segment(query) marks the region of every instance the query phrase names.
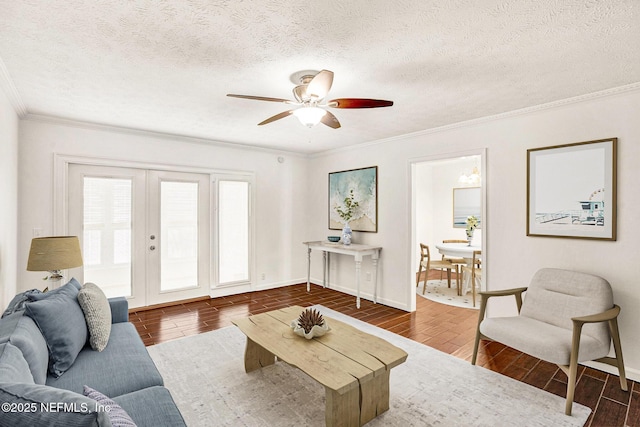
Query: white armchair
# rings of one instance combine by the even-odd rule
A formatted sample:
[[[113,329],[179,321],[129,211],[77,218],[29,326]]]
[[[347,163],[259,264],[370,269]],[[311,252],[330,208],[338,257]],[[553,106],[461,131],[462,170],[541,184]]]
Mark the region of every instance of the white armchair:
[[[566,270],[545,268],[540,270],[534,275],[528,288],[521,288],[491,292],[481,292],[481,303],[472,362],[475,366],[480,339],[494,340],[532,356],[558,365],[568,376],[565,414],[570,415],[575,391],[578,363],[592,360],[618,366],[621,390],[628,391],[617,322],[620,307],[614,304],[611,286],[605,279],[593,275]],[[520,315],[509,317],[484,318],[488,298],[493,297],[514,295]],[[612,341],[616,357],[608,357]],[[523,302],[522,293],[527,291]]]

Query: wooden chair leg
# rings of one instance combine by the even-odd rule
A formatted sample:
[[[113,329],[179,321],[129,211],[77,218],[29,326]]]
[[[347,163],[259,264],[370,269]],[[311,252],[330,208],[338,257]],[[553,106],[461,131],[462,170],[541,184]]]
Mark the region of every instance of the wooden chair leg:
[[[423,288],[422,293],[424,296],[426,289],[426,285],[428,280],[429,270],[425,268],[425,275],[423,283]]]
[[[451,288],[451,269],[447,269],[447,278],[448,288]]]
[[[574,322],[573,326],[572,343],[570,358],[569,368],[567,373],[568,377],[565,412],[566,415],[571,415],[573,399],[574,399],[577,376],[579,347],[580,345],[580,337],[582,328],[582,324]]]
[[[617,322],[617,317],[608,322],[609,324],[610,332],[614,347],[619,373],[620,386],[623,391],[628,391],[628,387],[626,379],[626,375],[624,365],[620,339],[618,327]]]
[[[480,331],[480,325],[485,315],[486,310],[487,298],[483,297],[482,296],[481,301],[478,320],[476,331],[473,354],[471,364],[474,365],[476,364],[478,349],[479,351],[479,343],[482,335]]]
[[[571,364],[569,368],[569,373],[568,378],[566,398],[565,414],[571,416],[572,408],[572,404],[574,399],[575,391],[577,376],[577,361]]]
[[[472,273],[471,283],[472,289],[473,307],[477,306],[476,305],[476,277],[474,273]]]
[[[422,264],[420,261],[419,265],[419,269],[416,278],[416,287],[420,286],[419,285],[422,269]]]

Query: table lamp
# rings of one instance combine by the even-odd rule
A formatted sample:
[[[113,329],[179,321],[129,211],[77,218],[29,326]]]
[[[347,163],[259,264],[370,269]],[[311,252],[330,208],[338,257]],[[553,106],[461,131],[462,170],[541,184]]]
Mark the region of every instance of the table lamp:
[[[79,242],[77,236],[55,236],[53,237],[47,237],[33,238],[32,241],[28,260],[27,271],[47,271],[51,274],[43,279],[47,280],[57,281],[63,278],[60,270],[71,268],[78,267],[83,265],[82,257]]]

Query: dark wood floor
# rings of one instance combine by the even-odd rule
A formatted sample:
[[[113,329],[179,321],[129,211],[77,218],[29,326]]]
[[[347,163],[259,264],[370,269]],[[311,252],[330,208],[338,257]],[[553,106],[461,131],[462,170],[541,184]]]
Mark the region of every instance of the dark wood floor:
[[[310,293],[306,293],[306,283],[276,289],[243,294],[130,313],[130,320],[136,327],[145,345],[151,345],[182,337],[210,331],[231,325],[231,319],[260,313],[293,305],[307,306],[319,304],[393,332],[465,360],[471,359],[478,313],[474,310],[443,305],[418,297],[416,312],[409,313],[382,305],[363,300],[360,310],[355,308],[355,297],[313,285]],[[576,392],[575,401],[590,407],[593,411],[585,426],[589,427],[610,426],[640,426],[640,384],[629,381],[629,393],[620,390],[618,377],[591,368],[581,367]],[[556,366],[539,360],[497,343],[483,342],[478,356],[478,365],[564,397],[566,392],[566,375]]]

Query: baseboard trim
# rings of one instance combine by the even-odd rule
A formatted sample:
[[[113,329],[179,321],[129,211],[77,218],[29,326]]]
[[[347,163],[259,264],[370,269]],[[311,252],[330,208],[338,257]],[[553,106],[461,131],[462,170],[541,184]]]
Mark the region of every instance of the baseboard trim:
[[[385,298],[381,298],[379,295],[376,302],[390,307],[409,312],[411,311],[406,302],[402,302]],[[350,287],[341,286],[337,284],[328,282],[327,284],[327,288],[340,292],[354,296],[354,299],[356,296],[356,290]],[[360,298],[368,300],[373,302],[373,293],[360,291]],[[322,280],[311,278],[309,282],[322,287]],[[303,282],[306,283],[306,280]]]
[[[146,306],[133,308],[129,309],[128,311],[131,315],[131,313],[169,307],[195,302],[206,300],[208,300],[211,298],[208,296],[197,297],[188,299],[173,301]]]
[[[253,292],[278,288],[302,283],[302,280],[286,280],[288,281],[272,282],[264,284],[245,284],[234,286],[228,286],[212,288],[209,294],[210,298],[216,298],[234,295],[242,293]]]

